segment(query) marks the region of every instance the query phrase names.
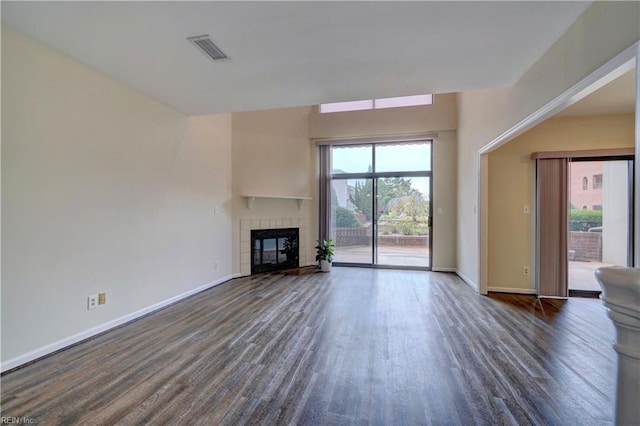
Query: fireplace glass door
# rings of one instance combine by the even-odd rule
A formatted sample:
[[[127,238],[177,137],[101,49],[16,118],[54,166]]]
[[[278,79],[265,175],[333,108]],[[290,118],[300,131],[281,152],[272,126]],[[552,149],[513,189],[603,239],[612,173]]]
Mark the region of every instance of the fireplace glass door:
[[[252,274],[277,271],[299,267],[299,228],[278,228],[276,229],[267,229],[251,230],[251,237],[252,257],[251,270]]]

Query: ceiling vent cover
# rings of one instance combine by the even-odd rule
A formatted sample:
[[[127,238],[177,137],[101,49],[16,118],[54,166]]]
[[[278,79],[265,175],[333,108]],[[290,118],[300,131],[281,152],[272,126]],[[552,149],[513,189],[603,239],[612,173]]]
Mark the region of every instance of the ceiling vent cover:
[[[213,60],[228,59],[224,52],[212,42],[209,35],[203,35],[186,38],[197,47],[211,59]]]

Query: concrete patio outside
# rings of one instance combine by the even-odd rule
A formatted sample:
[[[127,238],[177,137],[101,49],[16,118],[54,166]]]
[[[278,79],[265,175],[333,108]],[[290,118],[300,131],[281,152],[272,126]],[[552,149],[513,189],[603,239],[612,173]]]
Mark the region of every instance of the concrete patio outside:
[[[613,264],[594,261],[587,262],[577,261],[569,261],[568,276],[568,289],[573,290],[602,291],[602,290],[595,277],[595,272],[598,268],[608,266],[613,266]]]
[[[429,247],[391,246],[378,246],[378,264],[382,265],[403,266],[429,267]],[[371,246],[367,245],[358,246],[336,247],[335,252],[335,262],[355,263],[365,263],[370,264],[372,261],[372,251]]]

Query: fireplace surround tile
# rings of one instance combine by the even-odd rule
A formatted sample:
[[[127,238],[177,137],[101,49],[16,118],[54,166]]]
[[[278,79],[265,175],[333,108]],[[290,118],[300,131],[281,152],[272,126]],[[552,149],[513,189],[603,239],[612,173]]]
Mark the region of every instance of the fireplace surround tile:
[[[244,219],[240,220],[240,271],[242,276],[247,276],[251,274],[251,263],[250,231],[256,229],[299,228],[299,262],[300,266],[304,266],[308,264],[307,253],[307,222],[306,218],[279,218]]]

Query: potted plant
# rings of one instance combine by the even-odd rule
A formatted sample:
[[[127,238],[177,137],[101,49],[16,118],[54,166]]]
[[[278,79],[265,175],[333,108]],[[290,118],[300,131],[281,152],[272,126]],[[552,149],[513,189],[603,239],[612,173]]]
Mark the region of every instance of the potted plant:
[[[329,272],[331,269],[331,263],[333,259],[335,246],[330,238],[329,240],[317,240],[318,245],[315,247],[316,251],[316,261],[319,261],[322,272]]]

